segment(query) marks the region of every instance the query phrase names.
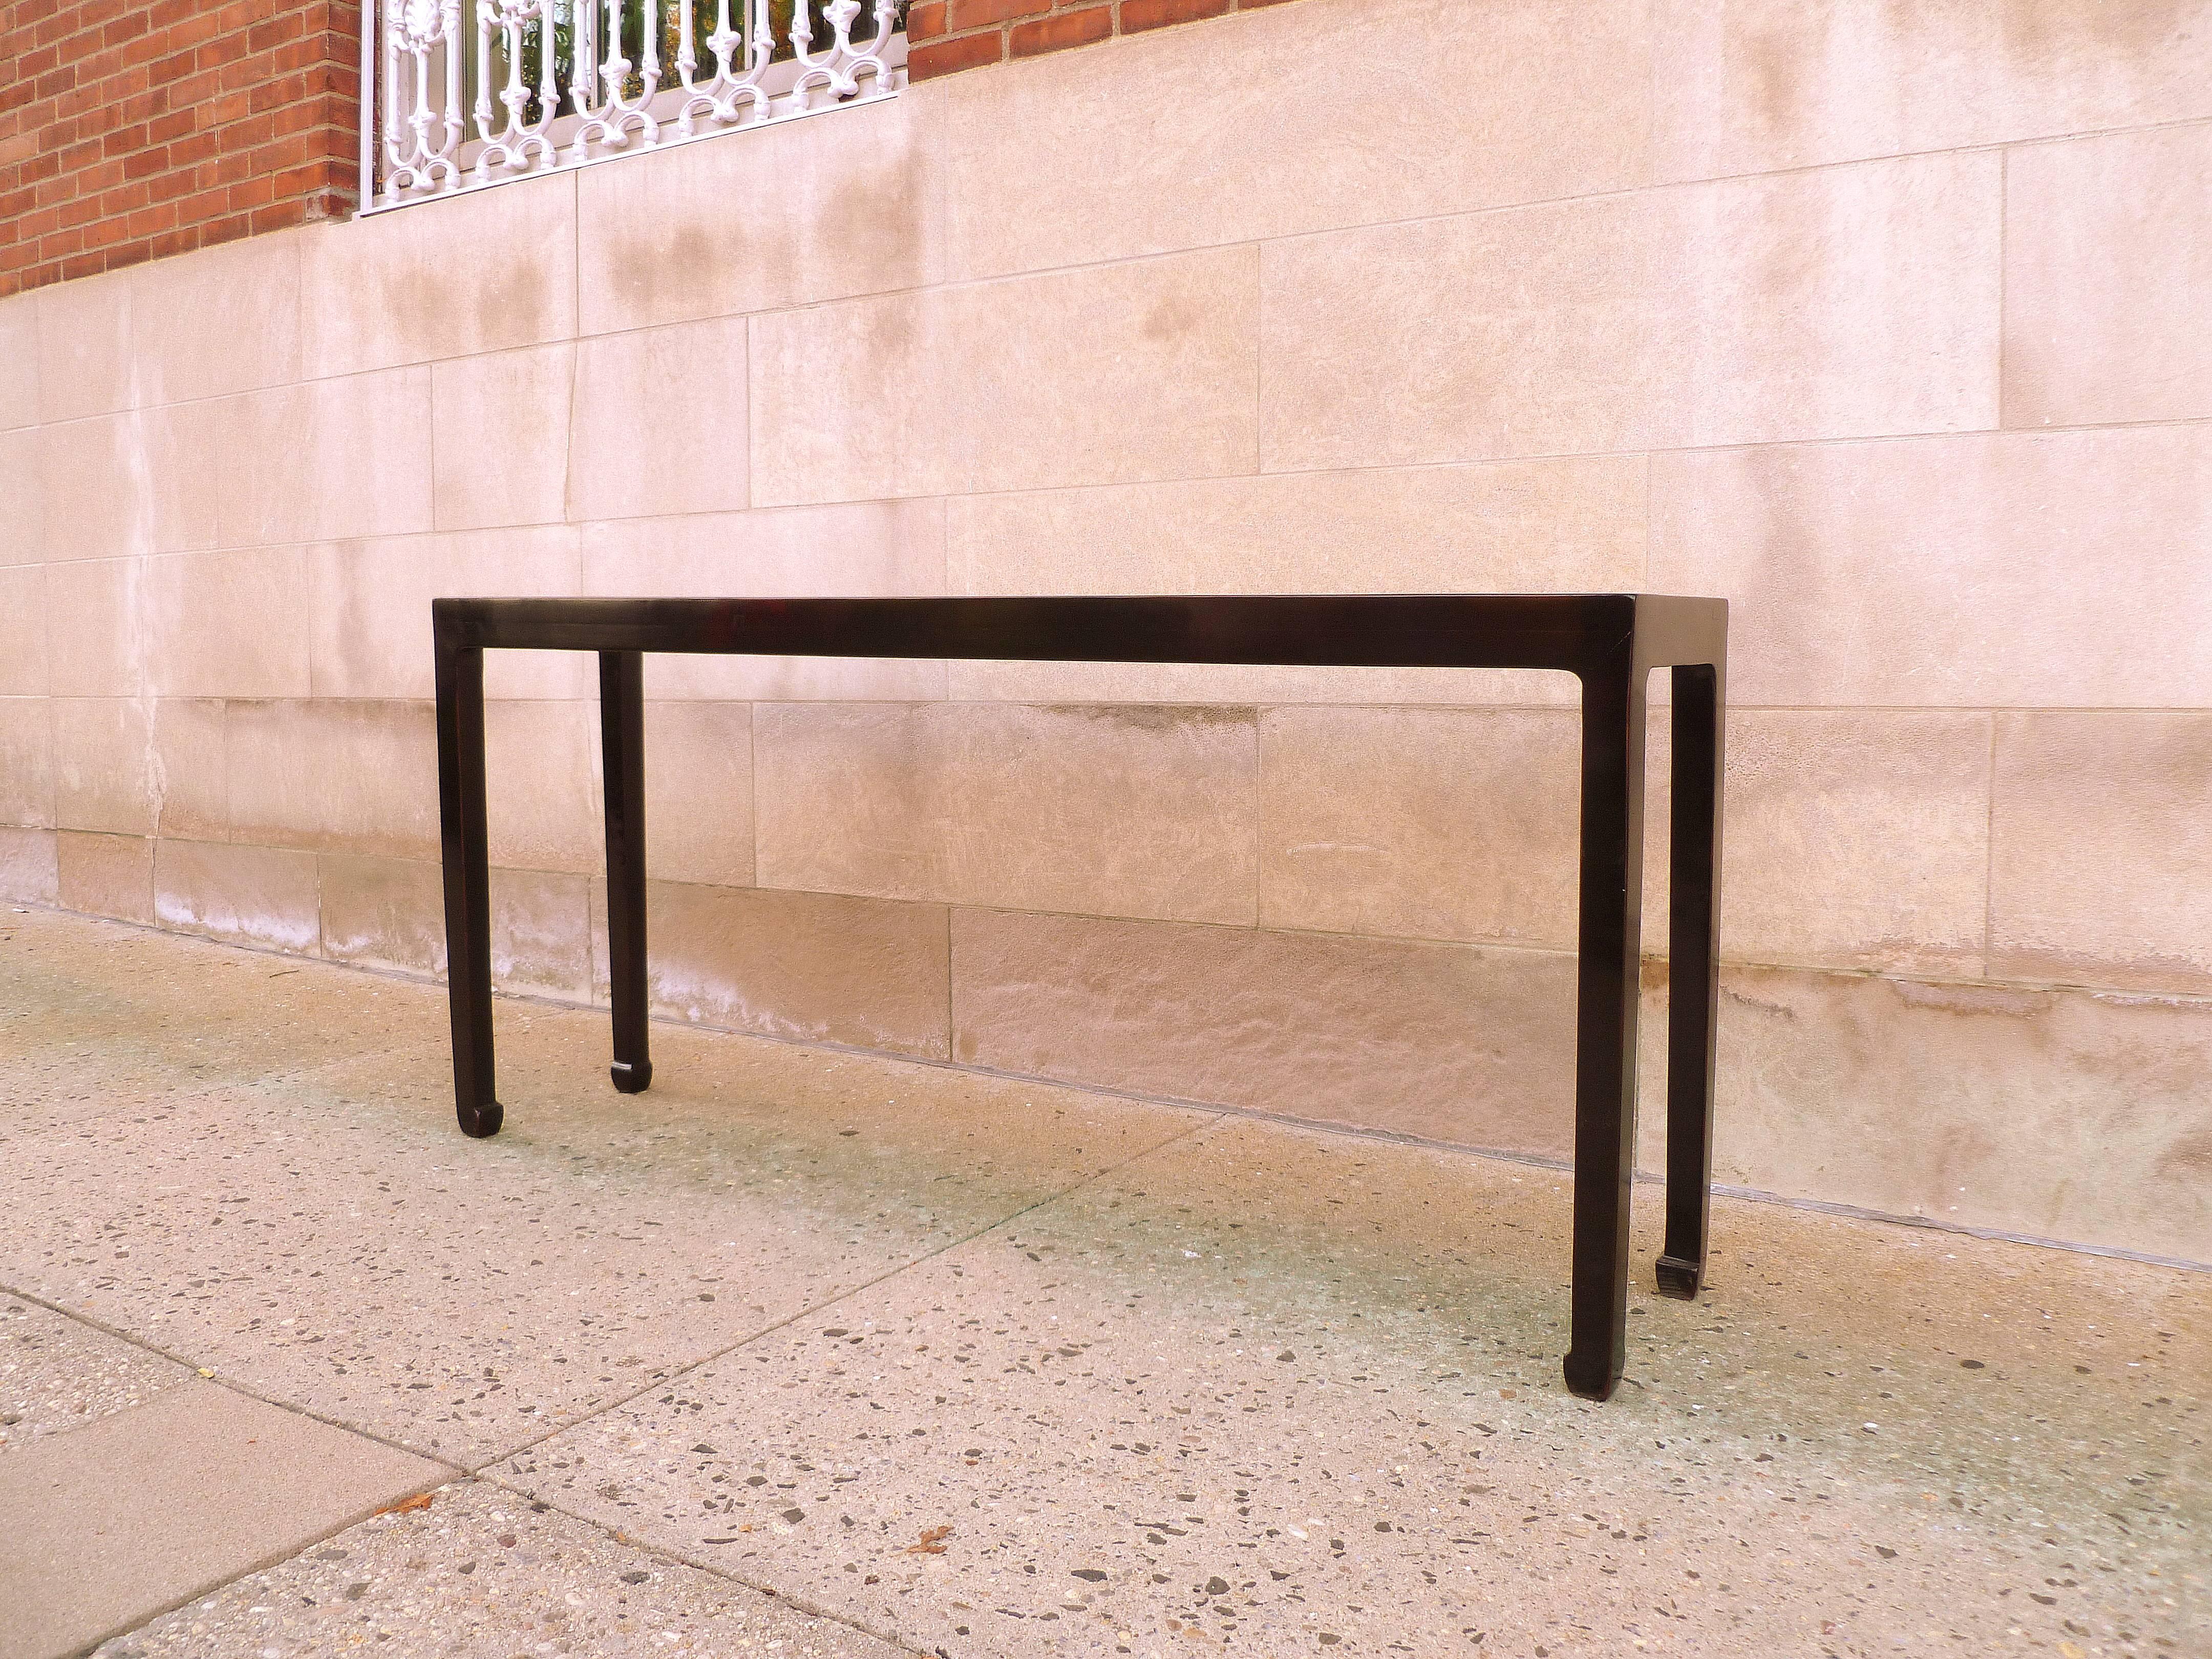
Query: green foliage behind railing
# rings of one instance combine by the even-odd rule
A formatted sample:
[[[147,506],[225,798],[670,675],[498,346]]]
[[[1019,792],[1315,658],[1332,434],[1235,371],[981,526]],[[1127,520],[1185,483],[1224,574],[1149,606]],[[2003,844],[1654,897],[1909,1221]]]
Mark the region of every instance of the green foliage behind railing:
[[[577,113],[574,88],[568,82],[568,71],[574,63],[576,0],[556,0],[553,21],[556,60],[563,70],[563,92],[556,114]],[[692,17],[696,81],[711,80],[716,64],[706,40],[720,24],[720,0],[688,0]],[[682,0],[661,0],[659,43],[662,88],[680,83],[675,64],[681,46]],[[770,37],[775,44],[771,61],[787,61],[794,56],[790,37],[799,0],[771,0],[768,8]],[[635,66],[643,58],[647,5],[633,0],[624,7],[620,54]],[[532,94],[522,118],[534,124],[544,112],[535,88],[543,23],[532,22],[523,33],[524,78]],[[805,0],[813,52],[822,52],[833,33],[824,12],[828,0]],[[854,44],[872,41],[875,32],[873,0],[863,0],[863,9],[853,22]],[[494,96],[504,84],[508,69],[503,40],[495,36],[492,43]],[[744,34],[752,13],[749,0],[729,0],[732,30]],[[642,77],[634,71],[624,83],[623,96],[634,99],[643,93]],[[747,46],[740,45],[732,54],[732,68],[741,74],[749,60]],[[904,28],[908,0],[899,0],[893,30]],[[472,60],[477,49],[476,34],[469,33],[467,48]],[[475,64],[471,61],[466,82],[473,97]],[[605,0],[590,0],[598,6],[604,27]]]

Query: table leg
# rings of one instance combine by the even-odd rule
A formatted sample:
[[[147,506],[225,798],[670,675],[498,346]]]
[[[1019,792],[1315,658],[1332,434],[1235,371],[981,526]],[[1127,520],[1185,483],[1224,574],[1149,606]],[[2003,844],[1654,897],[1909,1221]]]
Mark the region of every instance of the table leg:
[[[638,1093],[649,1086],[652,1073],[648,1046],[646,938],[645,839],[641,653],[635,651],[601,652],[599,660],[613,1043],[612,1082],[623,1093]]]
[[[457,1115],[460,1127],[472,1137],[489,1137],[501,1127],[502,1109],[495,1097],[492,1018],[482,649],[460,647],[441,632],[434,648],[436,716],[448,988]]]
[[[1725,708],[1721,670],[1713,665],[1674,667],[1670,902],[1670,973],[1665,1240],[1656,1269],[1658,1288],[1668,1296],[1695,1298],[1703,1283],[1709,1224],[1717,999],[1717,941]]]
[[[1578,1395],[1608,1398],[1621,1376],[1625,1356],[1631,1186],[1635,1139],[1645,703],[1643,676],[1625,661],[1583,674],[1583,737],[1575,1152],[1571,1346],[1564,1364],[1568,1388]]]

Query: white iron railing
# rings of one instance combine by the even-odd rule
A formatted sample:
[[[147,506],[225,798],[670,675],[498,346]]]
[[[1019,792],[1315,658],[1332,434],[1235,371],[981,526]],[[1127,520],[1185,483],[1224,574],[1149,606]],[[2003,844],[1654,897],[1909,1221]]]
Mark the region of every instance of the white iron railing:
[[[852,102],[889,97],[904,83],[903,0],[364,0],[362,52],[362,204],[367,211]]]

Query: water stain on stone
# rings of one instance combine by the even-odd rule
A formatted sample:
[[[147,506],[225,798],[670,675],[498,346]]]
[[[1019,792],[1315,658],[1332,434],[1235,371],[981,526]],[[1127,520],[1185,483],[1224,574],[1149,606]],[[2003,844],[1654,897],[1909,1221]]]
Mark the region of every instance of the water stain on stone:
[[[2084,46],[2097,48],[2096,55],[2129,65],[2150,64],[2175,54],[2177,46],[2188,40],[2192,22],[2201,15],[2201,7],[2187,0],[2007,0],[2002,9],[2000,42],[2016,64],[2048,72],[2053,59],[2085,56]],[[1893,12],[1903,21],[1924,10],[1917,0],[1890,0]],[[1970,4],[1958,9],[1971,15],[1981,8]]]
[[[1796,1010],[1784,1002],[1749,994],[1738,984],[1724,982],[1722,988],[1723,997],[1730,1004],[1761,1013],[1775,1016],[1788,1021],[1796,1021],[1799,1017]]]
[[[1142,704],[1104,703],[1041,705],[1041,712],[1059,717],[1076,719],[1141,732],[1171,732],[1194,728],[1256,726],[1257,710],[1250,706],[1203,704]]]
[[[542,339],[545,334],[546,272],[527,262],[519,262],[506,268],[501,282],[477,295],[476,312],[477,339],[486,342],[499,341],[529,342]]]
[[[1999,397],[1999,425],[2005,428],[2047,424],[2050,417],[2043,412],[2051,404],[2051,377],[2048,352],[2039,349],[2033,337],[2025,331],[2006,329],[2002,341]]]
[[[2186,1133],[2158,1154],[2153,1167],[2158,1176],[2199,1183],[2212,1174],[2212,1127]]]
[[[456,283],[453,271],[471,268],[425,259],[405,264],[385,275],[374,291],[382,335],[409,343],[403,357],[413,359],[537,342],[546,337],[550,271],[542,263],[526,258],[501,263],[472,282]]]
[[[924,199],[927,184],[918,160],[911,152],[896,159],[878,158],[869,167],[840,170],[831,199],[823,206],[817,222],[832,231],[836,240],[828,251],[836,264],[871,273],[878,280],[888,280],[890,272],[902,281],[920,281],[926,234]]]
[[[2049,1012],[2054,994],[1998,987],[1899,980],[1884,981],[1905,1006],[1971,1016],[1992,1016],[2013,1018],[2033,1018]]]
[[[1201,307],[1188,295],[1170,295],[1158,301],[1147,313],[1141,328],[1142,337],[1148,341],[1167,342],[1178,340],[1195,331],[1203,318]]]
[[[2158,65],[2187,56],[2191,26],[2201,11],[2191,0],[2004,0],[1994,8],[1978,0],[1887,0],[1872,27],[1854,27],[1835,14],[1860,8],[1779,6],[1774,21],[1747,21],[1734,43],[1759,129],[1769,138],[1818,126],[1834,88],[1847,82],[1856,64],[1837,58],[1849,57],[1905,64],[1972,66],[2000,58],[2004,78],[2027,83],[2021,91],[2049,99],[2067,82],[2150,81]],[[1983,89],[1969,83],[1942,88],[1954,104]]]
[[[1794,31],[1784,27],[1749,27],[1743,42],[1747,70],[1754,91],[1755,106],[1765,131],[1771,134],[1783,132],[1797,124],[1803,103],[1802,73],[1811,65]]]
[[[387,275],[374,290],[384,333],[404,336],[410,330],[421,327],[424,319],[439,318],[449,311],[447,284],[429,264],[411,264]]]
[[[610,288],[647,321],[703,317],[729,309],[800,303],[913,285],[926,276],[929,186],[921,160],[896,131],[884,134],[880,124],[900,117],[878,113],[866,164],[836,165],[857,129],[842,127],[834,149],[823,151],[829,129],[810,121],[797,129],[729,133],[737,148],[696,151],[664,161],[665,189],[654,199],[667,210],[610,241],[604,256]],[[789,179],[786,211],[764,216],[744,208],[754,179]],[[826,179],[827,192],[817,200],[811,185]]]
[[[699,307],[672,307],[664,303],[668,286],[696,281],[698,273],[713,270],[724,261],[726,252],[696,224],[687,223],[674,228],[661,238],[645,241],[624,237],[610,239],[610,275],[613,289],[643,313],[653,318],[696,313]]]
[[[1838,613],[1844,595],[1835,592],[1827,574],[1838,562],[1825,556],[1825,520],[1807,508],[1804,463],[1791,454],[1753,453],[1733,460],[1734,476],[1719,480],[1719,488],[1741,492],[1747,501],[1756,554],[1747,574],[1738,650],[1751,659],[1822,665],[1831,659],[1834,646],[1825,620]],[[1856,562],[1845,560],[1840,568],[1855,571]]]

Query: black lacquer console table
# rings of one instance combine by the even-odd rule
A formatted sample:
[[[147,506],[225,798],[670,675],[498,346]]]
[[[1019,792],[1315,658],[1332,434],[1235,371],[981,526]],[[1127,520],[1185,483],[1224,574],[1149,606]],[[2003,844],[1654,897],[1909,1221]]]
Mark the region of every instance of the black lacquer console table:
[[[477,1137],[499,1130],[492,1035],[482,655],[486,649],[563,649],[599,653],[615,1087],[635,1093],[648,1085],[641,657],[646,652],[880,658],[1558,670],[1578,675],[1583,689],[1579,949],[1571,1345],[1565,1376],[1574,1393],[1604,1399],[1622,1374],[1635,1131],[1646,682],[1653,668],[1672,667],[1674,679],[1669,1034],[1665,1237],[1656,1276],[1662,1292],[1692,1298],[1700,1286],[1708,1233],[1727,604],[1716,599],[1613,595],[823,599],[439,599],[433,602],[445,902],[457,1110],[461,1128]]]

